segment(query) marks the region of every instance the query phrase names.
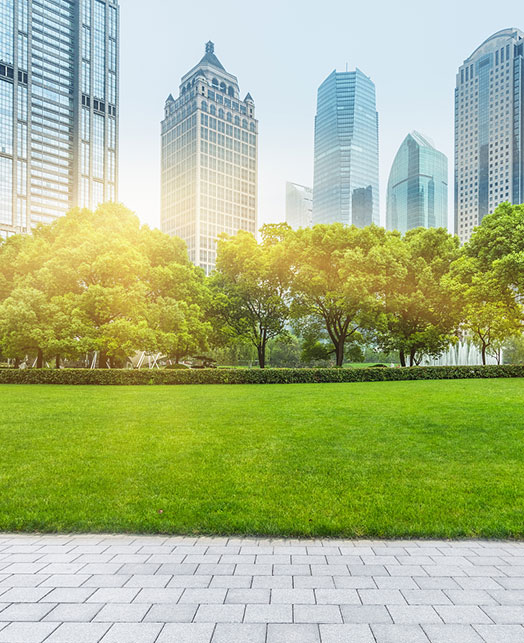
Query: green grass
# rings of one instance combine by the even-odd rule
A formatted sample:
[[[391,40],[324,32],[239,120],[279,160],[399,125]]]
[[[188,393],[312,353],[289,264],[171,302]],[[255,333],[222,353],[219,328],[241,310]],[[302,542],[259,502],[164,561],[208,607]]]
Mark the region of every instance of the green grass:
[[[0,385],[0,530],[101,531],[363,537],[524,537],[524,379],[500,380],[421,381],[337,384],[146,387],[44,386]]]

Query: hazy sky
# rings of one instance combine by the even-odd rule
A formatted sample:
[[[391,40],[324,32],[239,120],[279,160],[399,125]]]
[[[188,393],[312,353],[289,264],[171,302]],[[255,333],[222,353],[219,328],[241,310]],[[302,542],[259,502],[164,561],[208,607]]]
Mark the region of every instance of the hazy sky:
[[[285,211],[285,180],[313,186],[313,134],[317,87],[332,70],[360,67],[376,84],[379,117],[381,220],[385,222],[385,190],[392,160],[405,135],[415,128],[429,137],[449,158],[450,220],[452,215],[453,139],[453,93],[457,68],[491,33],[507,27],[524,27],[523,3],[513,0],[495,3],[484,0],[443,0],[439,2],[343,1],[266,0],[262,2],[153,0],[120,0],[121,16],[120,161],[120,200],[137,213],[143,222],[159,227],[160,187],[160,127],[165,99],[170,92],[177,98],[180,77],[201,59],[207,39],[215,42],[215,53],[228,71],[238,77],[241,94],[252,92],[259,121],[259,224],[284,220]]]

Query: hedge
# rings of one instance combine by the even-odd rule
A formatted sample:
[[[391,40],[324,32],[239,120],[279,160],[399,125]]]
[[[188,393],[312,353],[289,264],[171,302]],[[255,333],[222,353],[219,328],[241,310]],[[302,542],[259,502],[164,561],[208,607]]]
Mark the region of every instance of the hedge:
[[[337,369],[333,368],[315,369],[229,369],[165,370],[98,370],[76,369],[0,369],[0,384],[52,384],[75,385],[174,385],[197,384],[260,384],[293,383],[323,383],[422,380],[486,378],[509,378],[524,377],[524,365],[490,365],[486,366],[451,366],[396,368],[371,368]]]

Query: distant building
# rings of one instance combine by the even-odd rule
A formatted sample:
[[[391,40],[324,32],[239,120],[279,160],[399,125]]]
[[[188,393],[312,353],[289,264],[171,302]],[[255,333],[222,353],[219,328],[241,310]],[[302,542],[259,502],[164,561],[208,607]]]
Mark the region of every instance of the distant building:
[[[314,176],[313,199],[313,224],[339,222],[363,227],[372,223],[379,224],[379,164],[378,141],[378,115],[376,109],[375,86],[371,79],[358,70],[349,72],[332,72],[318,89],[317,110],[315,121]]]
[[[286,182],[286,222],[294,229],[309,227],[312,225],[312,189],[295,183]]]
[[[68,0],[0,0],[0,237],[29,230],[38,222],[51,222],[74,206],[95,207],[99,202],[118,199],[118,82],[119,8],[116,0],[83,0],[79,3]]]
[[[249,92],[241,101],[237,78],[226,71],[214,53],[214,43],[208,42],[202,60],[182,77],[179,94],[176,100],[170,95],[165,104],[165,117],[162,123],[161,144],[162,166],[161,193],[161,228],[164,232],[181,237],[187,243],[190,260],[203,268],[208,275],[215,266],[217,236],[221,233],[233,234],[242,229],[255,234],[257,230],[257,123],[254,102]]]
[[[447,227],[448,219],[448,164],[447,157],[435,148],[429,140],[418,132],[414,131],[406,136],[396,155],[391,169],[388,183],[386,228],[390,230],[398,230],[403,233],[410,229],[418,227]]]
[[[456,78],[455,101],[455,231],[463,243],[469,239],[474,227],[480,223],[485,215],[493,212],[502,201],[517,204],[524,202],[524,33],[515,27],[496,32],[482,43],[460,67]]]

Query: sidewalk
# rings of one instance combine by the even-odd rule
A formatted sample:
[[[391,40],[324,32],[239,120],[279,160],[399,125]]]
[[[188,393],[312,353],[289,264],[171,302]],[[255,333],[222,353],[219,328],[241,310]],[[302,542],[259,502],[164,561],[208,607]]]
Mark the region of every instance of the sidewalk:
[[[90,535],[0,535],[0,643],[280,643],[524,643],[524,543],[473,541],[326,541]]]

